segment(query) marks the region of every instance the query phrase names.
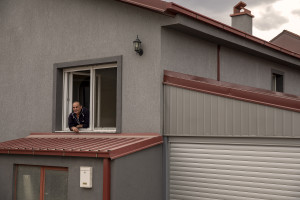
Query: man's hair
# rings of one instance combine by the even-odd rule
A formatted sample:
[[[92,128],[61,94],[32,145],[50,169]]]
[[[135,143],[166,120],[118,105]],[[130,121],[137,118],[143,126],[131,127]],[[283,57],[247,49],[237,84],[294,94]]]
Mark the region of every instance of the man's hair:
[[[78,101],[74,101],[73,104],[76,103],[80,104],[78,105],[81,106],[81,103]]]

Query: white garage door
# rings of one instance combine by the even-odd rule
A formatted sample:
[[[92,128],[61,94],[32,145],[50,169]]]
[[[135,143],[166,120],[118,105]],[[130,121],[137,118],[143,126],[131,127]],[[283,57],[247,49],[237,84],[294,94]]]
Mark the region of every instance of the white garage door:
[[[300,200],[300,147],[293,147],[276,145],[240,144],[229,144],[207,143],[201,144],[197,143],[175,142],[170,142],[169,150],[170,154],[169,161],[169,196],[171,200],[263,200]]]

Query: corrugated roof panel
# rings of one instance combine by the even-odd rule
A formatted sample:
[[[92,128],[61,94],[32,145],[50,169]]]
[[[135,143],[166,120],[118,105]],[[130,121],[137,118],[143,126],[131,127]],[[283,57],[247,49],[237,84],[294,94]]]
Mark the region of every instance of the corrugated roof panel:
[[[159,144],[163,143],[162,137],[158,134],[89,134],[85,133],[75,134],[69,133],[65,134],[51,133],[34,133],[27,137],[9,141],[0,143],[0,154],[21,154],[44,155],[70,156],[91,157],[108,157],[113,159]]]

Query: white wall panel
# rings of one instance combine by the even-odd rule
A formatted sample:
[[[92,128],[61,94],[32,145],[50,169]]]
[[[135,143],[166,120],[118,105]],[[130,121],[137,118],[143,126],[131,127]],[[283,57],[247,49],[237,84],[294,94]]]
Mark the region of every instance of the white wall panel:
[[[230,136],[239,137],[243,136],[248,137],[300,137],[300,113],[252,103],[203,93],[170,86],[164,86],[165,94],[165,115],[164,134],[168,136]]]

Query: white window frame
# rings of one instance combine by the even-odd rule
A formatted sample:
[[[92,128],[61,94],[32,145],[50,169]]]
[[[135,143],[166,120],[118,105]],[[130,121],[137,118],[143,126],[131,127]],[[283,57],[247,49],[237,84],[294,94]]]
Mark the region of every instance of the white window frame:
[[[73,84],[73,74],[81,74],[85,75],[87,73],[81,72],[89,70],[90,80],[90,104],[89,115],[90,113],[89,120],[89,128],[80,128],[81,132],[99,132],[112,133],[116,133],[116,127],[95,128],[94,113],[95,103],[96,105],[95,98],[96,82],[98,82],[100,87],[101,79],[101,76],[95,76],[95,70],[99,69],[112,68],[117,68],[117,63],[113,63],[109,64],[105,64],[88,66],[80,67],[69,68],[63,69],[63,96],[62,103],[63,101],[62,108],[62,132],[70,131],[68,125],[68,117],[72,110],[73,96],[72,92]],[[100,99],[101,94],[101,90],[98,86],[98,99]],[[100,113],[100,102],[96,102],[98,103],[98,113]],[[100,117],[97,118],[101,121]]]

